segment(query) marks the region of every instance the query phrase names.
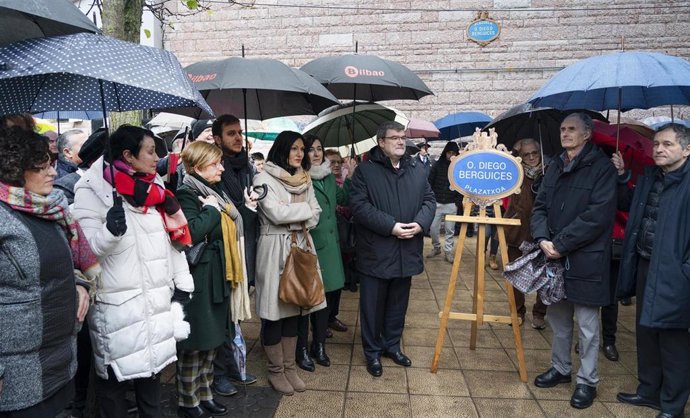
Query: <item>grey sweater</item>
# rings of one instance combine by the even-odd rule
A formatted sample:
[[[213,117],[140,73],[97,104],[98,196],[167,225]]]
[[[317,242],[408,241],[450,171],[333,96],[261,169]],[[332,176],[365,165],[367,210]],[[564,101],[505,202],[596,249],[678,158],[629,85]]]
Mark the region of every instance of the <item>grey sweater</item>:
[[[10,411],[22,409],[35,405],[51,396],[71,380],[76,370],[76,290],[70,250],[65,236],[58,224],[16,212],[0,202],[0,375],[3,379],[3,387],[0,393],[0,411]]]

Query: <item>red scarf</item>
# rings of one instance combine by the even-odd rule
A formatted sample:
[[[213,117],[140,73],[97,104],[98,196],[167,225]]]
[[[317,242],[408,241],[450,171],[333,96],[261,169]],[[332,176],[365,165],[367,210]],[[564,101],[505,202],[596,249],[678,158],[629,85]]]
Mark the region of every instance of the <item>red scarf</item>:
[[[8,205],[13,209],[22,212],[44,219],[57,222],[65,232],[70,246],[74,267],[79,270],[90,279],[94,279],[100,270],[100,266],[96,257],[92,251],[78,223],[67,209],[68,205],[66,197],[60,192],[52,192],[47,196],[40,195],[29,191],[22,187],[12,187],[0,181],[0,200]]]
[[[114,166],[116,191],[135,207],[143,207],[145,213],[148,207],[155,207],[161,216],[174,248],[181,249],[192,245],[191,235],[187,221],[176,198],[172,192],[155,182],[156,174],[146,174],[134,172],[133,168],[120,160],[116,160]],[[104,172],[105,180],[112,184],[111,173],[108,163],[105,163]]]

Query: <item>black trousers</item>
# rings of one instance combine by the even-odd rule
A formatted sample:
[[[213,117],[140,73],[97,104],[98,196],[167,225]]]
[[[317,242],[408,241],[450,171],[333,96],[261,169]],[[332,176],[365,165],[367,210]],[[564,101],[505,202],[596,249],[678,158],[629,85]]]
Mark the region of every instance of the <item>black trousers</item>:
[[[683,412],[690,393],[690,334],[687,329],[672,329],[652,328],[641,326],[639,322],[641,312],[644,302],[644,290],[650,261],[640,258],[638,265],[636,296],[636,331],[638,370],[638,378],[639,382],[637,393],[645,398],[660,401],[662,412],[668,413],[674,416],[683,416]]]
[[[234,324],[231,323],[227,332],[226,333],[226,337],[221,346],[216,349],[216,356],[213,363],[213,373],[215,377],[219,377],[224,376],[239,380],[241,375],[240,374],[239,367],[236,362],[234,353],[235,347],[233,343],[235,335]]]
[[[261,321],[262,326],[261,331],[261,338],[263,346],[267,346],[275,345],[281,342],[282,337],[296,337],[298,332],[298,326],[300,315],[297,316],[289,317],[274,321],[263,319]]]
[[[311,321],[312,337],[314,343],[325,343],[326,339],[326,330],[331,317],[332,309],[332,305],[335,304],[334,300],[337,299],[339,305],[340,294],[340,290],[325,293],[327,307],[308,315],[300,316],[298,320],[297,349],[307,347],[309,330],[309,324]]]
[[[400,342],[404,327],[406,313],[408,305],[411,283],[411,277],[406,277],[390,279],[382,279],[360,274],[360,315],[362,342],[365,356],[367,360],[378,359],[384,351],[395,352],[400,350]]]
[[[135,379],[128,381],[118,382],[113,371],[109,367],[108,372],[109,379],[103,379],[96,375],[95,382],[95,390],[101,418],[120,418],[127,417],[127,410],[128,408],[125,396],[131,382],[134,386],[139,418],[158,418],[162,416],[161,399],[160,375],[156,375],[152,377]]]
[[[338,289],[330,292],[325,293],[328,311],[328,321],[329,323],[334,321],[339,313],[339,309],[342,289]]]
[[[92,349],[89,332],[88,321],[84,321],[82,327],[77,336],[77,371],[74,379],[75,385],[75,395],[73,400],[71,413],[72,417],[79,418],[83,417],[83,412],[85,408],[86,404],[91,367]]]
[[[614,345],[616,340],[618,312],[619,307],[617,301],[607,306],[603,306],[601,309],[601,320],[603,341],[603,345]],[[612,291],[615,295],[616,284],[620,266],[620,260],[611,260],[610,274],[611,286]]]

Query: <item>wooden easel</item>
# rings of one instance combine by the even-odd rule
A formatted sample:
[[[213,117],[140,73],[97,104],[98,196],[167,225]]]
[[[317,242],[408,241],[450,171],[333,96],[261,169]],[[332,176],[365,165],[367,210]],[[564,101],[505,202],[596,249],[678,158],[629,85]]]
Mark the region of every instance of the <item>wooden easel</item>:
[[[486,206],[479,206],[479,216],[471,216],[471,210],[475,204],[465,197],[463,201],[463,216],[446,215],[446,221],[462,222],[458,241],[456,245],[455,255],[443,311],[438,314],[441,319],[432,363],[431,372],[436,374],[443,345],[449,319],[467,320],[472,321],[470,342],[470,350],[476,350],[477,327],[486,321],[498,323],[511,324],[514,337],[521,381],[527,383],[527,375],[523,347],[517,313],[513,287],[506,280],[506,286],[511,316],[484,315],[485,242],[486,232],[483,226],[488,224],[496,225],[501,259],[504,266],[508,263],[508,257],[504,226],[520,226],[520,220],[502,218],[499,203],[493,202],[495,218],[486,217]],[[474,291],[472,313],[450,312],[452,304],[461,261],[468,224],[480,224],[477,237]]]

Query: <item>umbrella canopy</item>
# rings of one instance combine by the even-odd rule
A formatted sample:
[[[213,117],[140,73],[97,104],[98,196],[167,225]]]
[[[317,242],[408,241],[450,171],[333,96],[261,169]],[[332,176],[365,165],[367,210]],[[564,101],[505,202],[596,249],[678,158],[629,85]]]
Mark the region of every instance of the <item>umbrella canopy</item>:
[[[492,117],[480,112],[460,112],[458,113],[450,114],[435,121],[434,124],[441,132],[439,139],[444,140],[450,140],[473,134],[476,128],[482,128],[492,121]]]
[[[72,34],[82,32],[100,33],[99,29],[69,0],[0,0],[0,48],[12,43],[27,39]]]
[[[93,120],[103,119],[103,114],[101,111],[97,111],[56,111],[40,112],[33,115],[36,117],[46,119],[53,119],[57,120],[62,119],[70,119]]]
[[[591,109],[595,110],[618,109],[625,111],[631,109],[645,109],[665,105],[681,104],[690,105],[690,62],[685,59],[659,53],[631,51],[613,53],[589,58],[575,63],[558,72],[528,100],[534,107],[550,107],[564,110],[569,109]]]
[[[274,141],[279,134],[284,131],[289,131],[300,132],[301,130],[297,123],[288,117],[280,117],[278,118],[274,118],[262,121],[249,121],[245,132],[247,137],[251,137],[260,140]]]
[[[440,132],[438,128],[431,122],[422,119],[410,118],[407,126],[405,131],[405,135],[409,138],[429,138],[431,139],[440,137]]]
[[[541,142],[544,155],[556,155],[562,150],[560,139],[560,126],[567,113],[551,108],[534,108],[529,102],[512,108],[498,116],[489,124],[485,126],[484,131],[493,127],[498,135],[498,142],[504,144],[510,150],[519,139],[532,138]],[[606,121],[605,117],[598,112],[583,111],[594,119]]]
[[[383,122],[394,121],[406,125],[408,121],[402,113],[392,108],[377,104],[370,103],[366,104],[357,104],[353,117],[353,104],[336,106],[321,113],[318,118],[313,121],[304,128],[303,134],[312,134],[321,139],[324,147],[338,147],[366,140],[375,136],[378,128]]]
[[[233,57],[216,61],[203,61],[187,66],[185,70],[205,99],[216,114],[232,114],[241,118],[262,120],[282,116],[316,114],[325,109],[339,103],[333,95],[311,77],[297,69],[293,69],[278,60],[270,59],[255,59]],[[196,114],[191,116],[202,118],[208,116]]]
[[[154,127],[158,126],[163,127],[168,127],[172,129],[179,130],[190,126],[196,120],[190,117],[166,112],[161,112],[147,122],[148,127]]]
[[[140,109],[178,107],[198,107],[207,111],[211,110],[187,77],[173,54],[164,50],[135,44],[100,35],[81,33],[73,35],[25,40],[0,49],[0,62],[6,63],[6,70],[0,72],[0,114],[8,114],[26,112],[98,110],[104,111],[124,111]]]
[[[417,100],[433,93],[419,77],[411,70],[401,64],[372,55],[349,54],[349,55],[334,56],[318,58],[306,64],[300,68],[321,83],[339,99],[358,100],[370,102],[385,100]]]

